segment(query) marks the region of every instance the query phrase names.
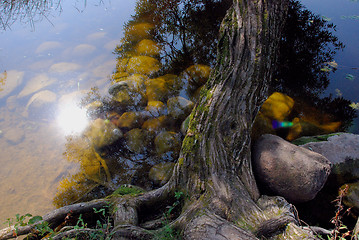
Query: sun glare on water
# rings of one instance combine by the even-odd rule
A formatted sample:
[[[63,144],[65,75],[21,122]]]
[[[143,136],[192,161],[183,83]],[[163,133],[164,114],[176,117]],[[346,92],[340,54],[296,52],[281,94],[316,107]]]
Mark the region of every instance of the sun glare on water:
[[[57,118],[57,122],[60,128],[61,128],[65,135],[81,133],[87,126],[89,122],[86,111],[86,109],[81,108],[75,104],[66,104],[60,108],[58,117]]]

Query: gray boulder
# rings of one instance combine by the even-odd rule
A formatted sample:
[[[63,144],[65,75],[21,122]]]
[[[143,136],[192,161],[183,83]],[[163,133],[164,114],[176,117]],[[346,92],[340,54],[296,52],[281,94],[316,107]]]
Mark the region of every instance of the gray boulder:
[[[254,173],[262,188],[268,190],[274,194],[282,196],[292,202],[305,202],[313,199],[316,195],[323,187],[330,173],[331,165],[327,158],[317,153],[290,143],[275,135],[266,134],[259,138],[256,142],[253,149],[253,163]]]
[[[326,141],[305,143],[302,147],[306,148],[323,155],[332,163],[331,179],[331,185],[335,188],[343,184],[359,180],[359,135],[348,133],[340,133],[333,136],[328,137]]]
[[[359,135],[348,133],[343,133],[331,136],[327,138],[327,141],[315,142],[311,142],[300,146],[309,149],[313,151],[321,154],[327,158],[331,163],[335,164],[343,162],[349,159],[359,159]]]

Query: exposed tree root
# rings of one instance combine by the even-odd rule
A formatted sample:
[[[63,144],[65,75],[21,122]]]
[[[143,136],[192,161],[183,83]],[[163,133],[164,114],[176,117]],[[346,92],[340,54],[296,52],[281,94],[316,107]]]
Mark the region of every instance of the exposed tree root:
[[[221,239],[225,240],[240,239],[257,239],[255,235],[250,232],[246,231],[218,216],[212,213],[206,211],[203,215],[199,215],[189,222],[184,230],[184,239],[194,240],[207,239],[212,240]]]
[[[79,203],[62,207],[51,212],[43,216],[43,220],[30,225],[24,226],[19,226],[16,231],[15,226],[11,226],[0,230],[0,240],[7,239],[15,238],[17,236],[23,235],[31,233],[35,230],[35,226],[44,222],[48,222],[51,226],[55,227],[65,220],[65,217],[69,214],[76,215],[88,212],[93,212],[93,208],[99,209],[104,207],[108,205],[109,201],[105,199],[94,200],[89,202]]]
[[[48,240],[59,240],[63,239],[74,238],[78,236],[88,236],[97,232],[97,230],[95,229],[88,228],[85,228],[81,229],[73,229],[63,232],[62,232],[51,238],[45,238]]]
[[[153,233],[140,227],[135,226],[131,225],[120,225],[118,226],[117,226],[113,229],[112,234],[113,239],[134,239],[145,240],[150,239],[153,237]]]

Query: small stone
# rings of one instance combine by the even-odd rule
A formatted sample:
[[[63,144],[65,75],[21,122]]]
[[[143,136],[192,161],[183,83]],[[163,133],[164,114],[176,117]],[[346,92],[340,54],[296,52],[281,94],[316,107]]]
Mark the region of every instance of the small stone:
[[[142,55],[150,56],[154,56],[159,55],[160,49],[159,45],[155,42],[152,40],[148,39],[144,39],[137,44],[136,49],[137,54]]]
[[[191,101],[184,98],[180,96],[176,96],[178,97],[173,97],[168,100],[167,102],[168,114],[175,119],[185,119],[191,112],[194,106],[194,103]]]
[[[133,128],[140,127],[143,123],[143,119],[140,113],[138,112],[124,112],[118,120],[118,126],[122,128],[127,128],[131,129]]]
[[[150,79],[145,82],[146,88],[146,93],[148,101],[161,101],[165,100],[168,95],[169,91],[167,87],[166,82],[163,78],[156,78],[154,79]]]
[[[173,169],[175,165],[175,164],[171,162],[166,162],[168,163],[160,163],[152,167],[149,172],[149,177],[154,183],[159,185],[161,186],[165,184],[169,180],[172,175]]]
[[[95,149],[100,149],[106,146],[110,145],[123,136],[123,134],[120,129],[117,128],[113,123],[108,120],[105,120],[98,118],[87,128],[84,134],[84,135],[88,137]]]
[[[165,131],[160,133],[159,133],[154,140],[157,154],[163,154],[170,151],[175,152],[179,152],[179,151],[181,144],[180,140],[176,133],[174,132]]]
[[[150,116],[155,117],[159,117],[160,115],[164,115],[166,112],[166,106],[163,102],[159,101],[149,101],[147,104],[146,111],[148,111]]]
[[[148,56],[137,56],[130,58],[130,59],[128,63],[126,71],[130,74],[139,73],[137,74],[151,75],[159,71],[161,67],[161,63],[156,59]]]
[[[150,136],[149,136],[147,131],[142,129],[136,128],[135,128],[126,133],[125,140],[126,138],[126,143],[130,151],[131,151],[135,153],[141,153],[145,152],[150,144]]]
[[[167,116],[159,116],[161,117],[146,120],[143,124],[142,127],[142,129],[145,129],[151,132],[158,132],[164,129],[165,129],[166,126],[165,126],[168,119],[167,120]]]
[[[27,117],[28,116],[33,116],[39,118],[46,118],[49,111],[53,103],[54,105],[58,96],[55,93],[48,90],[44,90],[36,93],[31,97],[26,106],[24,111],[23,116]]]
[[[141,39],[150,38],[151,36],[151,32],[154,27],[154,25],[153,24],[144,22],[145,23],[138,23],[129,25],[125,30],[125,37],[130,41],[135,41]]]
[[[7,130],[6,130],[4,134],[4,138],[9,142],[14,145],[18,144],[23,141],[25,135],[23,130],[19,128],[11,128]]]

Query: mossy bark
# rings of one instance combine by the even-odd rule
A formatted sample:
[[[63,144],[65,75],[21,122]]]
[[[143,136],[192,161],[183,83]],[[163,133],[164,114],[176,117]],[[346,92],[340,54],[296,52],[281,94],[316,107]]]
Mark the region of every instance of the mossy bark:
[[[261,210],[258,206],[259,193],[252,171],[250,145],[251,141],[250,134],[254,119],[267,95],[267,86],[272,74],[278,42],[285,17],[288,4],[287,0],[258,1],[244,0],[235,0],[232,8],[228,12],[221,25],[217,64],[209,80],[201,92],[201,97],[192,114],[188,131],[184,140],[180,157],[182,163],[177,166],[174,176],[177,185],[190,196],[184,207],[183,211],[187,213],[182,220],[186,238],[191,239],[215,239],[210,232],[212,227],[216,226],[219,218],[226,222],[226,233],[221,231],[221,235],[229,239],[232,234],[243,234],[233,223],[251,215],[261,215]]]

